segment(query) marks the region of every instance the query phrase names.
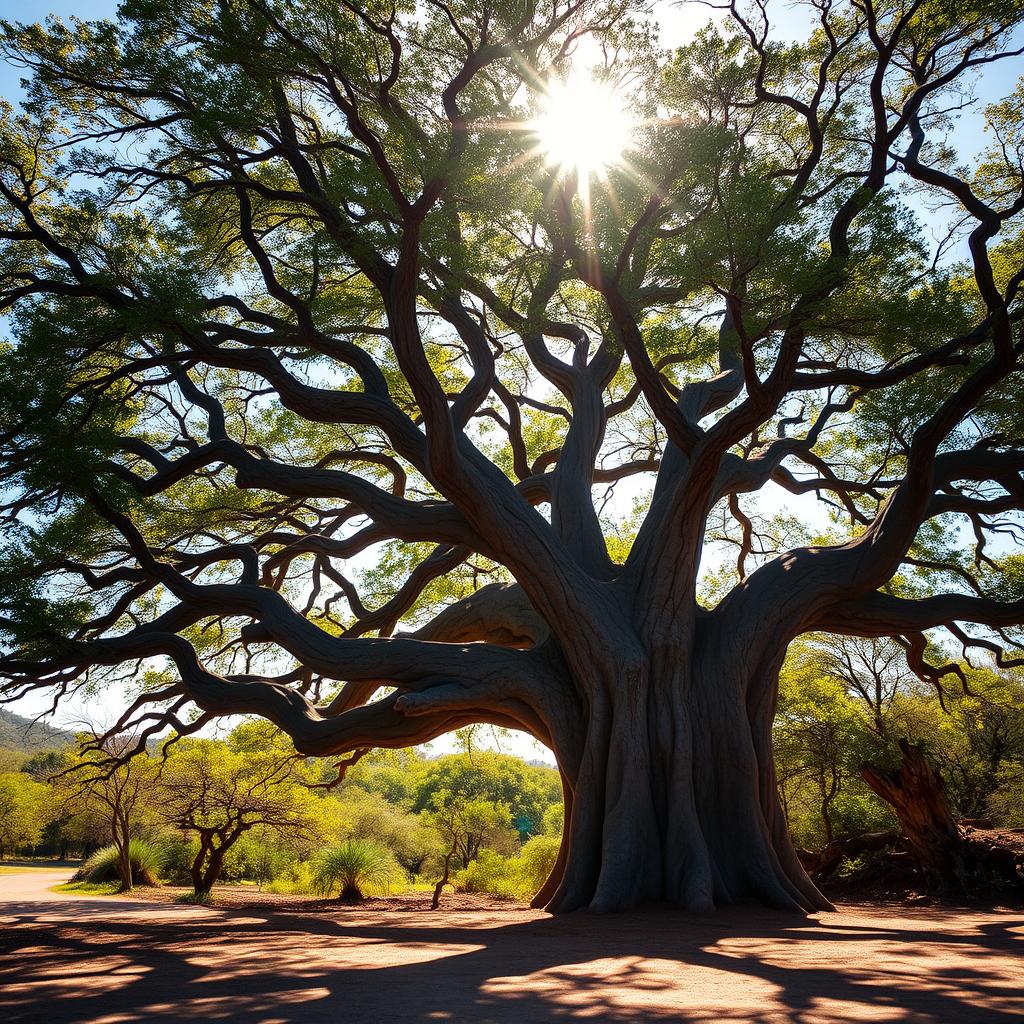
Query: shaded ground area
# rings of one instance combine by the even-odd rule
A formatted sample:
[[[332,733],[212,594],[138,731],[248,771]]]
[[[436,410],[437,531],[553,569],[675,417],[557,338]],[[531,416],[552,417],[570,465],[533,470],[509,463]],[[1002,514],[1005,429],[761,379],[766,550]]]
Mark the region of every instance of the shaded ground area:
[[[34,871],[0,876],[0,1020],[76,1024],[168,1023],[189,1020],[317,1024],[328,1021],[467,1022],[615,1021],[794,1022],[813,1024],[865,1021],[953,1022],[1018,1021],[1024,1013],[1024,912],[857,906],[805,919],[766,911],[739,909],[704,916],[659,911],[601,917],[581,914],[555,919],[523,909],[425,911],[364,909],[304,914],[284,908],[233,910],[48,893],[65,873]]]

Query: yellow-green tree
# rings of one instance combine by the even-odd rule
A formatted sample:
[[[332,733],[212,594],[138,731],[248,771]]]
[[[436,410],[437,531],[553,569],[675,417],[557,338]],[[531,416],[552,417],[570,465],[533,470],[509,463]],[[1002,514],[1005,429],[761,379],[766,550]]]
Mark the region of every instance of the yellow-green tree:
[[[266,835],[285,838],[292,845],[312,844],[325,833],[323,807],[308,785],[310,775],[303,761],[280,744],[267,731],[244,726],[234,732],[227,743],[205,739],[183,739],[174,744],[161,770],[156,790],[157,812],[164,821],[196,839],[197,847],[189,869],[196,895],[209,894],[221,875],[226,855],[243,835],[257,828]]]
[[[0,859],[9,852],[33,846],[38,843],[51,816],[51,801],[48,787],[34,780],[24,772],[1,772],[0,777]]]

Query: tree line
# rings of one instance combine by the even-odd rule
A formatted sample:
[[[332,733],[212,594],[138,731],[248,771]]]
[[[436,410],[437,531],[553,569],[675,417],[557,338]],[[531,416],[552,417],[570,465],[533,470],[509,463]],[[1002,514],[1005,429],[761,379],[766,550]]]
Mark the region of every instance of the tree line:
[[[475,750],[468,736],[463,753],[431,758],[417,751],[372,751],[348,769],[341,781],[335,762],[300,757],[284,735],[263,721],[244,721],[223,738],[181,738],[133,754],[128,745],[84,741],[78,750],[43,751],[26,758],[4,751],[5,772],[0,773],[0,855],[21,854],[83,858],[82,879],[114,883],[120,892],[159,879],[192,885],[194,898],[206,899],[218,881],[251,881],[285,891],[346,895],[345,874],[351,870],[357,876],[347,895],[433,884],[449,866],[455,884],[522,898],[530,896],[553,863],[561,831],[561,788],[557,770],[490,750]]]

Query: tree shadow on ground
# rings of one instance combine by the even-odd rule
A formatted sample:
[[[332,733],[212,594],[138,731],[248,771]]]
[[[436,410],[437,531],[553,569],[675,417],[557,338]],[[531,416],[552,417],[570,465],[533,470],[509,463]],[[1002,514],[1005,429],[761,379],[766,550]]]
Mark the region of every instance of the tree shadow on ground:
[[[184,1019],[312,1024],[322,1021],[473,1022],[500,1024],[585,1019],[616,1022],[796,1022],[800,1024],[864,1020],[913,1022],[1018,1021],[1024,1012],[1019,970],[1024,952],[1024,915],[991,915],[965,925],[954,915],[802,918],[742,907],[706,916],[657,910],[610,916],[580,914],[490,925],[484,915],[448,921],[424,914],[324,915],[193,910],[187,921],[177,921],[167,907],[132,903],[130,914],[82,901],[55,918],[53,904],[6,904],[0,912],[17,920],[0,939],[0,1014],[12,1024],[47,1021],[177,1024]]]

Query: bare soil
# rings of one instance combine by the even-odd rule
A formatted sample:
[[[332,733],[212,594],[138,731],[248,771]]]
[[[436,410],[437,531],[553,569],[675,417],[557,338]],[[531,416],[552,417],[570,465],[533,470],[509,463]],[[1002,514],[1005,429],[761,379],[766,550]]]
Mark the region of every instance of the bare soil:
[[[357,903],[343,902],[336,898],[327,899],[310,895],[273,893],[251,885],[224,884],[214,887],[212,906],[227,910],[279,909],[295,913],[341,913],[362,912],[385,913],[430,911],[432,891],[413,892],[382,897],[367,897]],[[455,892],[446,889],[441,899],[440,912],[490,912],[529,909],[527,904],[483,894]],[[132,898],[157,903],[178,903],[194,891],[189,887],[162,885],[158,887],[139,887],[132,890]]]
[[[419,894],[352,908],[318,901],[282,905],[268,894],[245,893],[245,906],[195,907],[131,897],[92,897],[48,892],[63,875],[42,870],[0,876],[0,1020],[14,1024],[172,1024],[190,1020],[293,1024],[472,1022],[476,1024],[529,1024],[549,1021],[849,1024],[862,1021],[953,1023],[1018,1022],[1024,1014],[1024,911],[861,904],[804,917],[746,907],[699,916],[660,910],[603,916],[581,913],[554,918],[516,904],[448,903],[433,914]]]

